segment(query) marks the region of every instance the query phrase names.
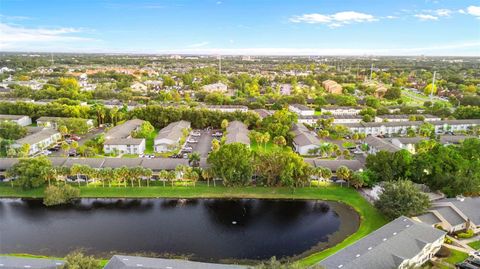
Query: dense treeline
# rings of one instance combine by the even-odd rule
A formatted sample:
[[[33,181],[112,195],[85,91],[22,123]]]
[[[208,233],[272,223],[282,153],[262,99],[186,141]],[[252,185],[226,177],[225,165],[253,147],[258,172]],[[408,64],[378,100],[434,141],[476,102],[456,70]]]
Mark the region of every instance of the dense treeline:
[[[14,103],[6,102],[0,102],[0,114],[19,115],[25,115],[29,116],[34,119],[44,116],[72,117],[85,118],[94,118],[94,114],[95,115],[90,107],[77,105],[72,106],[56,103],[46,104],[46,105],[24,102],[18,102]]]
[[[222,120],[226,119],[230,121],[238,120],[247,124],[248,125],[254,125],[260,120],[257,114],[252,112],[246,112],[248,113],[240,112],[228,113],[203,109],[187,108],[179,108],[156,106],[149,106],[142,108],[137,108],[128,113],[130,118],[136,118],[148,121],[157,128],[162,128],[172,122],[183,120],[190,121],[193,128],[205,128],[209,126],[217,128],[221,126]]]
[[[194,128],[204,128],[209,126],[216,127],[220,127],[222,119],[226,119],[229,121],[238,120],[252,126],[260,120],[257,114],[252,112],[240,112],[228,113],[217,111],[212,111],[204,109],[164,107],[157,105],[134,109],[135,110],[129,112],[119,109],[126,115],[122,118],[136,118],[148,121],[157,128],[161,128],[172,122],[182,120],[186,120],[191,122]],[[0,114],[19,115],[27,115],[34,119],[44,116],[87,118],[96,119],[98,123],[113,122],[117,122],[118,109],[112,109],[106,108],[100,105],[94,106],[67,105],[56,102],[44,105],[26,102],[18,102],[14,103],[6,102],[0,102]]]
[[[374,182],[385,181],[395,181],[403,179],[407,179],[417,183],[425,184],[433,190],[437,190],[441,191],[449,196],[454,196],[460,194],[467,194],[474,195],[480,193],[480,139],[472,138],[465,140],[461,145],[455,146],[454,145],[446,146],[440,144],[434,141],[426,141],[416,155],[412,155],[408,151],[404,150],[392,153],[382,151],[374,155],[367,156],[366,166],[370,175],[370,179]]]

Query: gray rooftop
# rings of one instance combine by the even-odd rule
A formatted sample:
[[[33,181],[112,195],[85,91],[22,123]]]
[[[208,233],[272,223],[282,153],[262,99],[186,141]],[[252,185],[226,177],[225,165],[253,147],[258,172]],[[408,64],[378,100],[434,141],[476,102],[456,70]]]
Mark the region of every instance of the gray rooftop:
[[[429,138],[421,137],[396,137],[389,140],[392,141],[397,140],[401,143],[405,145],[408,144],[416,144],[420,142],[425,140],[429,140]]]
[[[238,265],[215,264],[211,263],[195,262],[185,260],[171,259],[150,258],[131,256],[114,255],[110,260],[104,268],[105,269],[135,269],[139,268],[158,269],[164,269],[168,268],[175,269],[246,269],[249,267]]]
[[[304,111],[313,111],[313,108],[308,107],[302,104],[291,104],[289,105],[299,110]]]
[[[320,145],[320,140],[313,134],[309,132],[302,132],[295,136],[293,140],[294,143],[299,146],[316,145]]]
[[[402,149],[390,143],[388,140],[379,138],[372,136],[367,136],[365,139],[365,143],[366,143],[370,146],[378,150],[391,152],[395,152],[400,150]]]
[[[105,133],[105,137],[107,140],[110,139],[121,139],[130,137],[132,132],[136,129],[143,124],[144,120],[134,119],[125,122],[112,128]]]
[[[465,223],[465,221],[460,214],[457,213],[453,208],[449,207],[445,206],[447,207],[434,207],[430,210],[434,210],[436,211],[449,223],[454,226],[459,225]]]
[[[114,139],[109,139],[104,142],[104,145],[138,145],[142,144],[145,139],[141,138],[112,138]]]
[[[356,171],[357,171],[363,168],[363,166],[361,162],[357,160],[336,160],[316,159],[306,159],[304,160],[308,162],[316,167],[320,167],[329,168],[332,172],[336,171],[338,167],[343,166],[345,166],[351,170]]]
[[[51,137],[56,134],[59,134],[59,132],[53,129],[48,128],[44,128],[44,129],[26,136],[16,141],[16,144],[28,144],[32,145],[42,141]]]
[[[443,144],[448,144],[446,143],[453,144],[457,144],[462,142],[466,139],[473,138],[480,138],[477,136],[473,136],[455,135],[444,135],[440,137],[440,142]]]
[[[160,158],[155,158],[151,159],[143,158],[78,158],[56,157],[49,157],[48,159],[52,162],[52,166],[57,167],[63,166],[64,167],[70,167],[76,164],[86,165],[92,168],[118,168],[123,166],[130,167],[142,166],[143,167],[152,169],[153,171],[166,170],[174,170],[179,165],[188,165],[188,159]],[[19,158],[0,158],[0,171],[4,171],[10,168],[18,162]],[[204,168],[208,166],[205,158],[201,158],[200,163],[200,167]]]
[[[413,258],[420,253],[427,244],[432,243],[442,238],[447,233],[434,228],[426,224],[401,216],[351,245],[328,257],[319,263],[327,269],[352,269],[365,268],[374,269],[397,268],[405,260]]]
[[[58,117],[42,116],[37,119],[37,122],[55,122],[63,120],[74,119],[78,119],[87,121],[92,119],[79,118],[71,117]]]
[[[452,198],[448,198],[440,200],[434,203],[433,206],[437,206],[446,203],[450,203],[454,206],[466,216],[474,223],[477,225],[480,225],[480,197],[465,197],[462,199]]]
[[[417,217],[421,222],[426,223],[430,225],[434,225],[440,223],[441,221],[435,214],[431,212],[427,212],[427,213],[417,216]]]
[[[243,123],[239,121],[234,121],[230,122],[226,130],[227,133],[225,142],[226,144],[237,143],[241,143],[246,145],[250,145],[249,131],[246,125]]]
[[[300,123],[297,123],[293,125],[292,130],[295,135],[293,141],[296,145],[300,146],[313,145],[320,145],[320,140],[304,125]]]
[[[28,117],[29,116],[21,115],[10,115],[0,114],[0,120],[18,120],[24,117]]]
[[[180,139],[181,138],[183,134],[183,130],[186,129],[190,128],[191,125],[190,122],[181,120],[182,121],[173,122],[161,129],[155,138],[155,140],[164,139],[169,140],[173,143]]]
[[[0,268],[11,269],[23,269],[27,268],[34,269],[57,269],[61,268],[64,263],[63,261],[55,260],[51,259],[29,258],[18,257],[6,256],[0,256]]]

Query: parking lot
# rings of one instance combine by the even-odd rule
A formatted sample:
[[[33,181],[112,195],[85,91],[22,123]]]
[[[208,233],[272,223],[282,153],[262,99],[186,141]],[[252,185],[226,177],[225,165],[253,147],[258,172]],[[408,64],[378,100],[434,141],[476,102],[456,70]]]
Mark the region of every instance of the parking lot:
[[[211,149],[211,144],[213,139],[212,134],[215,131],[207,130],[199,130],[200,136],[192,136],[191,134],[187,140],[192,139],[198,141],[195,143],[189,143],[187,142],[185,146],[187,147],[191,147],[193,150],[193,152],[197,152],[199,153],[201,157],[207,157]]]

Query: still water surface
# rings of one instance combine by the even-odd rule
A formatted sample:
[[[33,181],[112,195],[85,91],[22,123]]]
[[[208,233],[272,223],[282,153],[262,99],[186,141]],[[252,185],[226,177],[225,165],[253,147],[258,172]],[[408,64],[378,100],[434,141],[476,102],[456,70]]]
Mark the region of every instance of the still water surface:
[[[229,259],[265,259],[272,256],[283,257],[299,255],[313,249],[319,249],[339,241],[355,231],[359,222],[357,213],[348,206],[339,203],[319,201],[239,199],[228,200],[222,199],[83,199],[76,204],[53,208],[43,207],[41,200],[0,199],[0,253],[32,253],[61,256],[75,249],[82,248],[91,253],[102,255],[113,253],[133,254],[138,253],[150,253],[160,255],[190,256],[191,259],[214,261]]]

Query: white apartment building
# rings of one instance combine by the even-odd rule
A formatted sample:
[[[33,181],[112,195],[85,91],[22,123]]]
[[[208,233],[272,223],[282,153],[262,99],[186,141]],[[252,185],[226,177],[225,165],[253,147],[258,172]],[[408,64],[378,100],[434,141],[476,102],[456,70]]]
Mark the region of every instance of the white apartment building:
[[[292,104],[290,105],[289,106],[289,111],[295,113],[300,116],[313,116],[315,112],[313,108],[310,108],[304,105],[300,104]]]
[[[30,117],[29,116],[21,115],[0,115],[0,122],[12,122],[17,124],[21,126],[27,126],[32,124],[32,121]]]

